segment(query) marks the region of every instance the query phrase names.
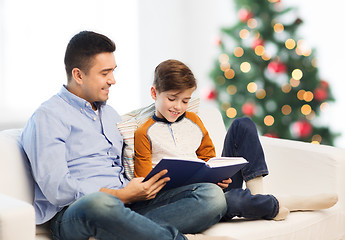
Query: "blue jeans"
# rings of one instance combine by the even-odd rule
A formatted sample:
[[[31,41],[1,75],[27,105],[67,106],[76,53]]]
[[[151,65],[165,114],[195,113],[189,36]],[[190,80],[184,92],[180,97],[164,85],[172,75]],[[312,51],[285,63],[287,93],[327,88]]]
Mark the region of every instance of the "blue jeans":
[[[231,125],[225,138],[222,156],[227,156],[244,157],[249,163],[240,171],[232,177],[232,182],[226,190],[225,188],[225,195],[228,207],[228,210],[223,220],[229,220],[235,216],[256,219],[273,219],[278,214],[279,208],[279,203],[275,197],[271,195],[252,195],[248,189],[244,190],[242,189],[243,181],[247,181],[259,176],[264,176],[268,174],[268,170],[266,164],[263,150],[258,135],[256,125],[248,118],[237,118]]]
[[[195,184],[160,192],[155,199],[126,205],[123,204],[118,198],[106,193],[98,192],[83,197],[61,211],[55,216],[51,222],[51,229],[54,239],[85,240],[92,236],[100,240],[120,239],[163,240],[173,239],[184,240],[187,238],[181,233],[195,233],[203,231],[218,222],[226,212],[226,202],[222,191],[217,185],[204,183],[206,184]]]

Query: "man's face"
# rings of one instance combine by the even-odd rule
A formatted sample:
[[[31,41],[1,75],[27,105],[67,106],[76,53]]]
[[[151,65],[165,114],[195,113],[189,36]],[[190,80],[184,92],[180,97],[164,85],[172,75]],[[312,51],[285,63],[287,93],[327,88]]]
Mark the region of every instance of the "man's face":
[[[194,92],[195,88],[192,88],[181,91],[179,90],[173,90],[162,92],[158,92],[155,87],[151,87],[151,96],[155,101],[156,113],[155,111],[156,116],[160,118],[164,118],[170,122],[174,122],[186,111],[188,107],[189,101],[193,92]]]
[[[116,83],[113,73],[117,65],[116,64],[115,58],[113,53],[102,53],[95,55],[92,61],[91,67],[87,73],[82,71],[82,80],[80,97],[84,99],[92,104],[95,102],[103,102],[108,100],[109,88]]]

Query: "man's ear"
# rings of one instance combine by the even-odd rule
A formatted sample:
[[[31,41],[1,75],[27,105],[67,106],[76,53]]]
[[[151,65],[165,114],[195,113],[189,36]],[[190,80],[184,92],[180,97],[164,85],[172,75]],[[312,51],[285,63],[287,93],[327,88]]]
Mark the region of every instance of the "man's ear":
[[[72,76],[75,80],[78,85],[79,83],[79,85],[83,83],[83,72],[78,68],[73,68],[72,72]]]
[[[151,88],[151,96],[153,100],[156,100],[157,96],[157,91],[155,87],[153,85]]]

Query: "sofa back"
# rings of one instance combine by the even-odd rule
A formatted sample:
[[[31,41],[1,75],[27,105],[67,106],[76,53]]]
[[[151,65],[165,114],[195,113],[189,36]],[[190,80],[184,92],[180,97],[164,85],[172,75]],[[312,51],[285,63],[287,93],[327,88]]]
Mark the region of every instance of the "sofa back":
[[[33,200],[33,180],[28,165],[29,164],[26,155],[20,146],[18,142],[19,137],[22,129],[11,129],[9,130],[5,130],[0,132],[0,167],[1,171],[0,176],[0,193],[8,195],[27,202],[31,204]]]

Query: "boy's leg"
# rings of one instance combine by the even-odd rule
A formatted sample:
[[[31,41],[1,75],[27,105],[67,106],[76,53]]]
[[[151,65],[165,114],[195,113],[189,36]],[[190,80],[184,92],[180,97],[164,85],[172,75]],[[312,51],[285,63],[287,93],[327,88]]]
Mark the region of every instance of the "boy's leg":
[[[92,236],[96,239],[144,239],[150,240],[153,239],[175,239],[184,240],[186,239],[175,227],[167,225],[165,226],[158,224],[126,207],[119,199],[109,194],[98,192],[86,196],[80,199],[59,213],[51,222],[51,228],[54,239],[69,240],[81,240],[88,239]]]
[[[268,175],[268,171],[266,163],[263,150],[259,139],[257,130],[256,126],[254,122],[248,118],[237,118],[231,125],[227,133],[225,138],[223,151],[222,156],[236,156],[244,157],[249,163],[239,172],[232,177],[232,182],[229,187],[229,189],[238,188],[242,188],[243,180],[247,182],[247,187],[251,190],[252,194],[262,193],[263,189],[262,176]]]
[[[231,219],[236,216],[238,217],[242,217],[250,219],[274,219],[278,215],[279,211],[279,203],[277,199],[272,195],[260,195],[262,194],[252,195],[248,189],[244,190],[239,188],[235,189],[232,189],[226,192],[225,191],[225,196],[227,203],[228,207],[227,212],[222,220],[226,221]]]
[[[175,226],[181,233],[198,233],[203,231],[220,221],[220,220],[225,213],[227,207],[223,191],[216,184],[203,183],[201,184],[194,184],[165,191],[163,191],[157,195],[155,199],[148,201],[136,203],[131,206],[131,209],[160,224]]]

